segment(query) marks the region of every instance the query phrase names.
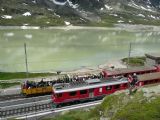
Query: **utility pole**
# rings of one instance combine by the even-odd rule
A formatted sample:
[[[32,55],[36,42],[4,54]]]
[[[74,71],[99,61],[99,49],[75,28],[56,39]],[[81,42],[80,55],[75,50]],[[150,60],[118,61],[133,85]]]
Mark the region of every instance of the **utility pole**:
[[[24,48],[25,54],[25,58],[26,70],[26,77],[28,78],[29,77],[28,70],[28,65],[27,52],[26,47],[26,43],[24,43]]]
[[[129,48],[128,58],[127,65],[127,69],[129,66],[131,54],[132,43],[130,41]]]

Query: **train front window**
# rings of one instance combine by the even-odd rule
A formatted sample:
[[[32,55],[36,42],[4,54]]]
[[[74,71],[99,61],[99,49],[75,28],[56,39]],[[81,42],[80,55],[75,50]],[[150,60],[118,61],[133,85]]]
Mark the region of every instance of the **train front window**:
[[[115,85],[114,87],[115,89],[119,89],[120,87],[120,85]]]
[[[70,92],[69,95],[71,96],[75,96],[77,92],[73,91],[75,92]]]
[[[58,98],[62,97],[62,93],[57,93],[59,94],[56,94],[57,99]]]
[[[106,89],[107,91],[112,89],[112,86],[106,86]]]
[[[82,90],[81,89],[80,94],[87,94],[87,90]]]

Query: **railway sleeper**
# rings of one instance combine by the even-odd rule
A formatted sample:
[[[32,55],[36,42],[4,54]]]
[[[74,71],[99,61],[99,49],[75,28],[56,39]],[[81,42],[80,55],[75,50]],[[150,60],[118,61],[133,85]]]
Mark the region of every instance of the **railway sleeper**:
[[[34,105],[32,106],[19,108],[15,109],[5,110],[1,110],[0,112],[0,116],[3,118],[10,116],[21,115],[21,114],[25,114],[33,112],[43,111],[44,110],[51,109],[52,108],[50,103],[48,104]]]

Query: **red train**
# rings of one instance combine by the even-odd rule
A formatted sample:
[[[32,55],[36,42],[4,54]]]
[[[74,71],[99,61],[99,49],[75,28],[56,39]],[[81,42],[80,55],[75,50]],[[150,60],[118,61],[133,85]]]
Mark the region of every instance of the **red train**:
[[[129,75],[133,75],[135,73],[138,75],[148,73],[160,72],[160,66],[153,66],[149,67],[140,67],[126,68],[121,68],[110,70],[106,69],[102,70],[102,74],[104,77],[105,78],[116,76],[123,76],[127,77]]]
[[[84,81],[75,82],[59,84],[55,84],[53,87],[52,99],[54,107],[58,107],[56,106],[59,105],[72,102],[77,102],[96,99],[101,99],[105,96],[113,93],[117,91],[124,90],[129,88],[129,84],[128,79],[127,77],[123,77],[120,79],[115,78],[101,79],[92,79]],[[148,84],[160,83],[160,72],[155,72],[153,73],[148,73],[141,75],[137,75],[137,76],[138,81],[137,86],[149,85]]]

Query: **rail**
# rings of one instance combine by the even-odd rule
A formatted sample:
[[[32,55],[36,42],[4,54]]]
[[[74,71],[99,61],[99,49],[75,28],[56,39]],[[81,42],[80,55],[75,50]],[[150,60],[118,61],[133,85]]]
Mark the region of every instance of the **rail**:
[[[36,112],[39,112],[40,111],[52,109],[52,104],[51,99],[48,100],[36,101],[28,103],[22,104],[18,104],[6,106],[0,107],[0,114],[1,118],[5,118],[11,116],[15,116],[25,114]]]

